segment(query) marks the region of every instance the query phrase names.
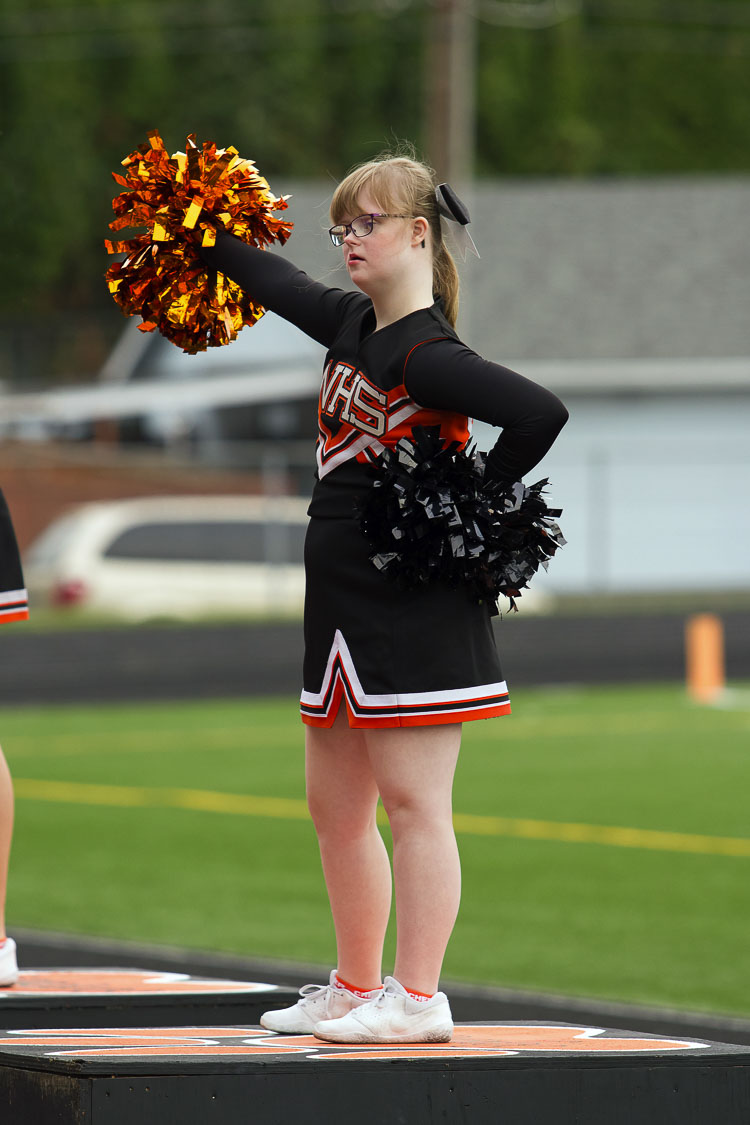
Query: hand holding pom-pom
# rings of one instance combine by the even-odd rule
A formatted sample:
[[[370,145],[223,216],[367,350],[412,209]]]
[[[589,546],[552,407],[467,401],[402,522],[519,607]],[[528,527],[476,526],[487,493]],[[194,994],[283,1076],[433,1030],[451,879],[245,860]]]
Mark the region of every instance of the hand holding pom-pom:
[[[125,259],[110,266],[105,277],[111,294],[126,315],[141,315],[143,332],[157,330],[190,354],[230,342],[244,326],[254,324],[265,312],[231,280],[206,268],[199,253],[202,246],[213,246],[218,232],[227,231],[253,246],[265,248],[275,240],[285,243],[294,224],[277,218],[273,213],[287,208],[286,197],[275,197],[252,161],[240,157],[234,148],[220,149],[208,141],[199,149],[193,136],[187,137],[186,150],[169,156],[157,131],[150,132],[149,140],[122,161],[126,173],[112,176],[124,190],[112,201],[116,218],[109,224],[112,230],[145,227],[146,232],[120,242],[105,241],[108,253],[125,253]]]
[[[415,427],[412,438],[402,438],[393,449],[386,448],[380,455],[379,474],[359,508],[360,527],[372,550],[369,560],[387,577],[407,590],[436,581],[466,586],[474,600],[487,603],[494,614],[500,593],[509,598],[511,609],[540,566],[547,570],[548,560],[566,542],[556,522],[561,510],[548,508],[542,496],[547,479],[525,487],[522,482],[487,483],[484,478],[484,457],[480,452],[459,450],[456,442],[444,447],[437,428]]]

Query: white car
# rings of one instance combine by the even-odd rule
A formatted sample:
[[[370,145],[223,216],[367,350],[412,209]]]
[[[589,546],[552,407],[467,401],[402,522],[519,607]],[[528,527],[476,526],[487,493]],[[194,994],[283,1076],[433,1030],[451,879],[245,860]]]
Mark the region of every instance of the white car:
[[[136,620],[161,616],[187,618],[230,613],[300,613],[304,594],[303,543],[308,520],[306,500],[290,497],[178,496],[142,498],[82,505],[50,524],[24,555],[24,573],[32,604],[70,605]]]

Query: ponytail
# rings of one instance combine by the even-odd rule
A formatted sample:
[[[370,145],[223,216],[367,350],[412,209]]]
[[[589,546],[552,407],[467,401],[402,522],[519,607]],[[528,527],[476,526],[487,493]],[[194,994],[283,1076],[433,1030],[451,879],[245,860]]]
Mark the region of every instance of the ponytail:
[[[435,297],[442,300],[445,315],[450,324],[455,328],[457,322],[459,305],[459,275],[453,258],[440,235],[440,242],[433,248],[433,290]]]

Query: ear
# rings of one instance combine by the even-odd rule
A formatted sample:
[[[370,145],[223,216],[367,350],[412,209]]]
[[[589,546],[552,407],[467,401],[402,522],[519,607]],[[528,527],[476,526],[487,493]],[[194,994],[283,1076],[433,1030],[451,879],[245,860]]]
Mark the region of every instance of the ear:
[[[412,222],[412,228],[411,241],[413,246],[417,246],[424,244],[429,228],[429,221],[421,216],[416,218]]]

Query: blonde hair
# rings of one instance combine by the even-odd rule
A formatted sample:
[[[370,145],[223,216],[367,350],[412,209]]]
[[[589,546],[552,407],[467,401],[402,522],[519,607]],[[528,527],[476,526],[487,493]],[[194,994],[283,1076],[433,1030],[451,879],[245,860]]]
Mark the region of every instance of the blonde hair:
[[[433,294],[442,300],[446,317],[451,325],[455,326],[458,314],[459,294],[459,278],[455,263],[443,240],[435,190],[437,185],[434,170],[411,156],[385,153],[356,167],[344,178],[335,191],[330,208],[332,223],[337,224],[357,213],[359,195],[367,190],[383,213],[397,213],[415,217],[422,216],[429,221],[433,259]]]

